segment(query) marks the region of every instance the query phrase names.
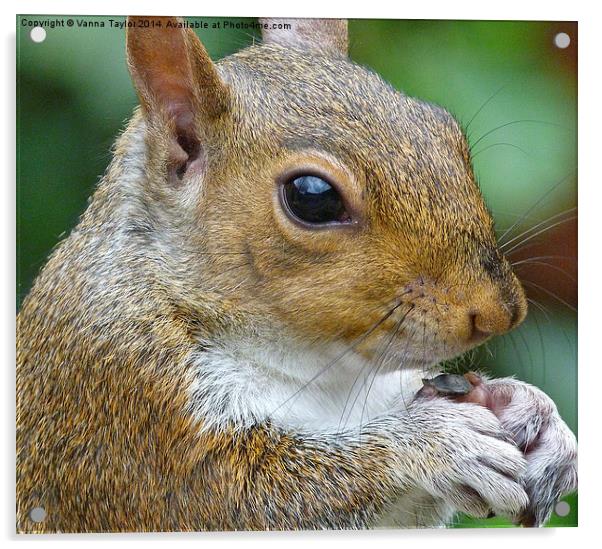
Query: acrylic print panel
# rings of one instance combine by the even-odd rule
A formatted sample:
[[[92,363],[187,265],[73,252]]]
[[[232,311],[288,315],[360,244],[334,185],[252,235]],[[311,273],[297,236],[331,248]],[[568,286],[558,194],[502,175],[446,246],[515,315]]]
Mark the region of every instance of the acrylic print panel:
[[[286,20],[26,15],[17,17],[17,198],[18,204],[17,445],[17,532],[90,532],[300,529],[577,526],[576,472],[576,107],[577,23],[516,21]]]

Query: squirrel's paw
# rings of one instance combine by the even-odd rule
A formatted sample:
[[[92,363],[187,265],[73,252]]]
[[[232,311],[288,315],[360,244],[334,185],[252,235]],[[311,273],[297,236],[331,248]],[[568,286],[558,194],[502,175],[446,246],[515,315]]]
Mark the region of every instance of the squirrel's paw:
[[[574,435],[560,416],[554,403],[544,392],[528,384],[512,379],[499,379],[487,382],[487,387],[491,392],[495,401],[502,404],[495,410],[503,426],[512,436],[516,444],[523,452],[527,460],[527,468],[522,477],[522,481],[531,502],[520,518],[520,523],[526,526],[541,526],[547,521],[555,504],[563,494],[569,493],[577,488],[577,443]]]
[[[520,481],[527,464],[522,454],[494,414],[486,408],[474,404],[458,403],[445,399],[428,399],[414,402],[408,413],[421,417],[424,431],[418,438],[417,444],[426,454],[416,464],[420,484],[433,496],[441,499],[456,510],[478,517],[486,517],[492,513],[513,518],[520,516],[528,506],[529,499]]]

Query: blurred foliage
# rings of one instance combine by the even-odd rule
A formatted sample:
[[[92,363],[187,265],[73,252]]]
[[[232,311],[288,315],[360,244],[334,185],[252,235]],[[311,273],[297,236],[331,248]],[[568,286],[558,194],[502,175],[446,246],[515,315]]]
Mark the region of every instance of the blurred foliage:
[[[467,131],[473,150],[475,171],[501,234],[516,222],[509,238],[531,228],[546,227],[547,218],[576,206],[576,114],[577,26],[573,23],[524,22],[355,20],[350,22],[350,57],[370,67],[403,92],[442,105],[456,115]],[[107,22],[106,28],[48,27],[45,42],[34,43],[24,22],[51,18],[47,16],[17,17],[17,276],[17,306],[52,248],[75,224],[110,159],[111,144],[137,104],[124,59],[124,31],[108,27],[109,16],[95,19]],[[577,432],[576,303],[561,304],[551,290],[531,298],[538,300],[522,327],[476,351],[460,367],[485,367],[497,375],[513,375],[537,385],[553,397],[564,419]],[[221,58],[260,38],[253,30],[206,30],[197,31],[214,60]],[[566,240],[563,251],[573,270],[576,264],[576,237],[561,224],[556,233],[544,231],[541,236],[554,253],[561,236]],[[550,525],[577,525],[576,495],[566,498],[572,509],[567,517],[554,516]],[[540,279],[567,286],[575,283],[563,278],[562,270],[541,268]],[[458,526],[510,526],[501,519],[476,520],[460,516]],[[567,49],[556,48],[553,39],[557,32],[567,32],[573,41]],[[187,18],[191,21],[224,21],[210,18]]]

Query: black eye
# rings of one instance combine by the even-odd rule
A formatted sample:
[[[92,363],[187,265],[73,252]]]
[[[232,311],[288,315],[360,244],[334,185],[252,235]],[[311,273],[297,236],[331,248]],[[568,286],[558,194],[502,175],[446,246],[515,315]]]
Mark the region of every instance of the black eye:
[[[312,175],[301,175],[286,181],[283,186],[283,197],[287,207],[294,216],[305,222],[315,224],[321,224],[333,222],[349,222],[350,218],[339,194],[333,186],[322,178]]]

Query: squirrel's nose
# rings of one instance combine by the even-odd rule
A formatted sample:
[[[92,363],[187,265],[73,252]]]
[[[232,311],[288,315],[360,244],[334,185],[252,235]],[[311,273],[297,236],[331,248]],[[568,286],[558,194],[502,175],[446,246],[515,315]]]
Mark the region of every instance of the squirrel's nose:
[[[491,336],[503,334],[511,329],[522,321],[525,314],[521,303],[496,303],[494,304],[487,304],[471,309],[468,313],[468,320],[470,324],[469,335],[469,341],[472,343],[477,343],[486,339]]]
[[[474,312],[470,312],[469,315],[470,329],[469,342],[477,343],[484,340],[493,335],[491,332],[485,331],[478,327],[478,325],[483,325],[480,315]]]

